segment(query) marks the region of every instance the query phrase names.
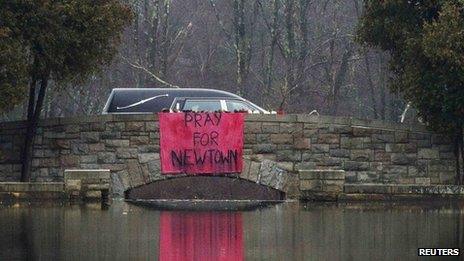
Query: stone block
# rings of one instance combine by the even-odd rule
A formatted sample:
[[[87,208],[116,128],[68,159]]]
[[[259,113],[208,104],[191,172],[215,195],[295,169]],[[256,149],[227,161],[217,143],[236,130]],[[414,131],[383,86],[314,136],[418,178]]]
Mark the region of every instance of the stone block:
[[[85,199],[101,199],[102,197],[102,192],[99,190],[89,190],[85,192]]]
[[[292,144],[293,142],[293,135],[289,134],[270,134],[270,142],[272,142],[274,144]]]
[[[145,122],[145,130],[148,131],[159,131],[159,122],[151,121],[149,122]]]
[[[108,140],[105,140],[105,143],[106,147],[129,147],[130,145],[130,141],[126,139],[112,139]]]
[[[455,160],[455,156],[454,152],[440,152],[439,154],[439,158],[441,159],[450,160]]]
[[[339,144],[340,142],[340,135],[336,134],[319,134],[318,136],[317,143],[324,144]]]
[[[51,140],[50,141],[50,148],[55,149],[69,149],[71,145],[70,144],[70,140],[66,139],[53,139]]]
[[[390,194],[391,192],[391,186],[387,185],[379,184],[345,184],[344,188],[344,192],[346,193],[353,194]]]
[[[138,155],[138,159],[139,163],[147,163],[153,161],[159,160],[160,158],[160,157],[159,153],[139,153]]]
[[[323,191],[326,192],[336,192],[338,193],[343,192],[343,185],[337,185],[339,184],[333,185],[324,184],[323,187]]]
[[[428,165],[429,161],[427,160],[418,160],[416,165],[418,173],[416,174],[419,176],[426,176],[428,172]]]
[[[312,143],[311,148],[312,153],[329,153],[330,149],[330,145],[326,144],[313,144]]]
[[[129,176],[131,187],[135,187],[143,184],[146,183],[142,169],[138,161],[136,160],[127,160],[126,165]]]
[[[373,134],[372,137],[372,143],[391,143],[395,142],[395,137],[393,133],[389,134],[388,134],[382,133],[384,134]]]
[[[433,145],[431,145],[431,140],[429,139],[427,140],[415,140],[414,142],[417,144],[418,148],[429,148]]]
[[[123,131],[125,130],[125,126],[124,122],[107,122],[105,125],[105,130],[111,132],[118,132]]]
[[[396,131],[394,135],[395,137],[395,142],[398,143],[408,143],[409,141],[408,136],[408,132],[406,132]]]
[[[110,179],[110,170],[108,169],[95,169],[91,170],[79,169],[66,169],[64,172],[64,179],[66,183],[69,180],[90,180],[88,179],[103,181],[109,181]]]
[[[251,162],[250,160],[243,160],[243,166],[241,174],[240,172],[240,177],[246,179],[247,179],[249,174]]]
[[[114,139],[120,139],[122,135],[121,136],[121,132],[112,132],[104,131],[106,132],[101,132],[100,134],[101,136],[101,140]]]
[[[151,144],[149,145],[141,145],[137,146],[137,149],[139,153],[159,153],[160,146],[158,145],[160,144]]]
[[[409,135],[409,139],[414,140],[430,140],[431,138],[431,133],[414,132],[410,132]]]
[[[60,165],[64,167],[76,167],[79,163],[79,156],[71,155],[64,155],[60,156]],[[43,162],[40,164],[45,167],[48,165]]]
[[[256,143],[257,139],[256,138],[256,134],[245,134],[244,137],[244,143],[247,144],[252,144]]]
[[[370,148],[371,142],[371,138],[367,137],[357,137],[353,138],[349,137],[341,137],[340,143],[340,147],[344,149],[359,149]]]
[[[43,135],[44,138],[55,139],[62,139],[66,138],[66,132],[62,131],[62,132],[49,131],[45,131]]]
[[[319,129],[304,129],[303,132],[303,136],[309,138],[317,138],[317,135],[319,131]]]
[[[138,157],[138,152],[136,148],[117,148],[116,151],[116,157],[121,159],[125,159],[136,158]]]
[[[144,145],[149,143],[150,141],[149,137],[147,136],[131,136],[130,139],[130,144],[131,146]]]
[[[400,143],[402,144],[394,143],[387,143],[385,146],[385,150],[386,152],[401,153],[416,153],[417,151],[417,144],[413,143]]]
[[[351,126],[345,125],[331,125],[330,124],[328,133],[339,134],[348,134],[352,133],[352,129]]]
[[[345,180],[345,171],[341,170],[299,170],[299,176],[301,180],[315,179],[322,180]]]
[[[455,171],[455,161],[453,160],[448,160],[434,159],[432,160],[428,160],[428,171],[432,172],[449,171]]]
[[[344,158],[349,158],[350,156],[350,150],[346,149],[330,149],[329,154],[331,157]]]
[[[408,166],[408,176],[411,177],[417,177],[419,176],[417,167],[415,166]]]
[[[415,182],[415,178],[399,178],[399,183],[402,184],[414,184]]]
[[[300,138],[295,138],[294,145],[295,149],[310,149],[311,147],[311,140],[310,138],[306,138],[298,137]]]
[[[104,151],[105,149],[105,145],[102,143],[94,143],[96,144],[91,144],[87,145],[89,146],[89,152],[97,152]]]
[[[393,164],[400,165],[413,165],[415,164],[417,160],[416,158],[416,154],[395,153],[394,153],[392,153],[391,156],[391,161]]]
[[[356,172],[356,182],[361,183],[375,183],[379,182],[379,175],[374,171],[360,171]]]
[[[159,132],[149,132],[149,137],[150,141],[155,141],[159,143],[159,137],[160,139]]]
[[[345,183],[356,183],[357,181],[357,172],[353,171],[345,171]]]
[[[364,171],[369,170],[369,162],[348,161],[347,162],[346,160],[343,164],[343,169],[346,171]]]
[[[271,134],[256,134],[256,139],[257,143],[269,143],[271,142],[270,135]]]
[[[276,152],[276,160],[279,161],[301,161],[301,154],[299,151],[291,150],[281,150]]]
[[[452,172],[440,172],[439,175],[439,177],[441,184],[454,184],[455,180],[456,174]]]
[[[261,165],[261,163],[253,161],[251,161],[249,174],[247,178],[247,179],[254,182],[259,182],[259,177],[260,173],[259,173]]]
[[[273,153],[275,151],[276,147],[276,145],[272,144],[257,144],[252,147],[253,153],[259,154],[266,153]]]
[[[158,161],[152,161],[147,164],[149,175],[149,177],[153,180],[163,179],[162,175],[161,174],[161,169],[160,162]]]
[[[437,149],[422,148],[418,150],[418,158],[423,159],[438,159],[439,157],[439,150]]]
[[[440,154],[443,152],[453,153],[454,151],[454,146],[452,144],[448,144],[446,145],[438,145],[438,147]]]
[[[332,167],[337,166],[337,167],[342,165],[343,162],[341,158],[329,157],[324,157],[316,164],[319,166],[325,166]]]
[[[96,155],[98,155],[98,163],[116,163],[116,154],[113,152],[100,152]]]
[[[374,150],[374,160],[377,161],[386,162],[390,162],[391,160],[391,154],[386,152],[383,150]]]
[[[261,122],[245,122],[244,132],[247,133],[262,133],[262,128],[261,130],[262,124]],[[278,129],[278,124],[277,127]]]
[[[369,136],[374,133],[378,131],[377,130],[367,127],[352,127],[352,132],[353,136],[358,137],[362,137]]]
[[[301,180],[300,183],[300,190],[305,190],[318,191],[322,191],[323,189],[323,184],[321,180]]]
[[[262,123],[262,133],[279,133],[279,124],[277,123]]]
[[[402,176],[407,177],[408,173],[408,166],[398,165],[387,165],[389,166],[384,166],[384,173],[396,176]]]
[[[304,162],[299,162],[295,163],[294,169],[295,171],[309,169],[315,169],[316,167],[316,163],[314,162],[310,162],[306,161]]]
[[[277,162],[277,166],[282,169],[289,172],[293,171],[294,165],[294,163],[292,162]]]
[[[374,158],[374,151],[369,149],[365,149],[361,150],[359,149],[355,149],[350,151],[350,159],[354,161],[372,161]]]
[[[286,171],[278,167],[278,165],[274,162],[269,160],[265,160],[261,163],[260,172],[260,182],[261,184],[270,186],[278,189],[282,188],[286,181],[287,173]]]
[[[430,185],[431,183],[431,179],[427,177],[416,177],[414,182],[415,184],[424,185]]]
[[[82,141],[86,143],[96,143],[100,141],[100,132],[82,132],[80,135]]]
[[[71,145],[71,153],[75,155],[84,155],[89,153],[89,148],[88,144],[75,142],[72,142]]]
[[[93,164],[97,163],[97,157],[96,157],[93,155],[84,155],[80,156],[80,163],[89,164],[90,162],[90,164],[94,163]]]
[[[431,140],[432,144],[437,145],[447,144],[451,144],[453,142],[451,138],[444,135],[436,134],[432,134],[432,138]]]
[[[99,131],[97,132],[104,131],[105,129],[105,124],[102,120],[102,122],[95,122],[89,123],[89,129],[92,131]]]
[[[297,131],[297,127],[298,125],[294,123],[280,123],[280,133],[291,134],[296,132]],[[263,130],[264,132],[264,127],[265,125],[263,122]]]
[[[125,125],[125,131],[145,131],[145,122],[126,122]]]
[[[88,184],[86,187],[87,190],[109,190],[110,188],[110,187],[109,183],[104,183],[106,184]]]

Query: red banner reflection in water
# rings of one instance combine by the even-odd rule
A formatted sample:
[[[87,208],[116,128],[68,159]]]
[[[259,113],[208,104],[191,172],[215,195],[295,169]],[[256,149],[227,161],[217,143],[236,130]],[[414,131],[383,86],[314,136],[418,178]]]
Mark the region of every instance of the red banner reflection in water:
[[[221,213],[209,212],[161,212],[160,223],[160,248],[159,259],[162,261],[175,260],[177,261],[182,260],[202,260],[240,261],[244,260],[243,253],[243,227],[241,213],[225,212]]]

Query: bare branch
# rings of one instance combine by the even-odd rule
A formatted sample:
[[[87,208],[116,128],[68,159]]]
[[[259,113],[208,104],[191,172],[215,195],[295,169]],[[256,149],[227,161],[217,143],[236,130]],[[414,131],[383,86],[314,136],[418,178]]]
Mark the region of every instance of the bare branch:
[[[159,77],[157,75],[141,65],[137,63],[133,63],[128,60],[127,58],[123,57],[121,58],[132,67],[140,70],[146,73],[153,78],[159,82],[163,84],[172,88],[180,88],[179,86],[169,83],[165,81]]]

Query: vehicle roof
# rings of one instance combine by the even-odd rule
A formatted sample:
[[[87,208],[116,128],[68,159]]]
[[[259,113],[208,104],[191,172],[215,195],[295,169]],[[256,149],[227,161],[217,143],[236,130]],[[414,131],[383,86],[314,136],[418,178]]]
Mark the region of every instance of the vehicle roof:
[[[230,98],[244,100],[242,97],[225,91],[213,89],[191,88],[115,88],[114,87],[102,113],[127,113],[149,111],[160,111],[164,108],[169,108],[176,97],[221,98]],[[167,96],[157,98],[155,103],[147,103],[132,107],[124,108],[122,109],[117,107],[122,107],[131,105],[145,99],[148,99],[160,95],[164,95],[167,94]]]
[[[141,93],[147,93],[155,95],[167,93],[175,97],[228,97],[232,98],[243,99],[242,97],[226,91],[213,89],[195,88],[114,88],[112,92],[119,93],[136,93],[134,92]]]

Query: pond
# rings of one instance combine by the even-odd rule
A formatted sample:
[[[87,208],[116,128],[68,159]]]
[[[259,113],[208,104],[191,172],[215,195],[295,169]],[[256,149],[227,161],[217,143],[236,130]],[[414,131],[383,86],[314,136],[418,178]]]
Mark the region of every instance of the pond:
[[[65,203],[38,203],[0,204],[0,260],[418,260],[417,253],[419,247],[454,248],[464,248],[464,202],[406,203],[348,203],[330,204],[290,202],[239,211],[192,209],[188,211],[166,210],[134,205],[121,201],[115,201],[108,207],[97,204],[72,205]]]

